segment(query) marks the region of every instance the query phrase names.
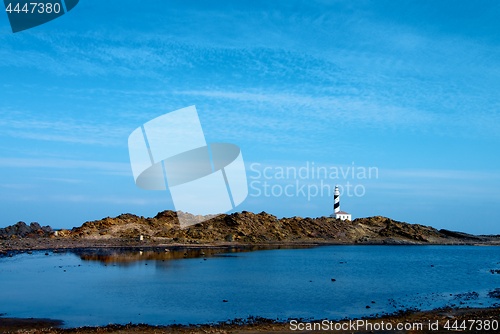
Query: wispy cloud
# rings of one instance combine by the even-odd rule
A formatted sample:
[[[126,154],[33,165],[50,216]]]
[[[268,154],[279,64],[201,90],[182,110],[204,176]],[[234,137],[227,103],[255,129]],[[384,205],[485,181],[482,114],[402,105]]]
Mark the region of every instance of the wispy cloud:
[[[455,170],[423,169],[418,170],[412,169],[406,170],[384,169],[382,173],[384,177],[412,179],[412,180],[421,179],[443,179],[468,181],[481,180],[500,180],[500,174],[492,171],[460,170]]]
[[[37,180],[53,182],[61,183],[66,184],[79,184],[88,182],[82,179],[67,178],[47,177],[40,177],[35,179],[37,179]]]
[[[18,183],[3,183],[5,184],[0,184],[0,188],[8,189],[13,190],[26,190],[36,188],[36,186],[32,184]]]
[[[282,93],[284,92],[269,93],[233,92],[225,90],[205,90],[203,91],[177,91],[176,94],[216,99],[231,100],[252,105],[265,103],[265,108],[272,111],[271,115],[282,121],[281,114],[288,117],[299,116],[306,120],[313,120],[318,123],[334,119],[340,123],[363,123],[368,124],[379,123],[384,126],[392,126],[397,127],[403,124],[414,124],[418,123],[429,124],[434,120],[431,115],[425,114],[418,111],[390,105],[379,105],[377,101],[362,100],[354,97],[324,96],[316,96],[317,91],[310,94]],[[257,113],[259,117],[266,113],[261,111]]]
[[[21,168],[37,169],[38,168],[65,169],[90,169],[105,172],[112,172],[118,175],[132,175],[129,163],[110,162],[100,161],[65,160],[63,159],[40,159],[18,158],[0,158],[0,167]]]
[[[171,33],[165,34],[129,30],[120,34],[102,31],[79,34],[75,32],[26,34],[26,44],[34,47],[18,50],[12,38],[3,37],[3,62],[0,66],[25,68],[33,65],[41,71],[53,71],[61,75],[66,75],[142,77],[154,82],[163,81],[176,87],[177,91],[152,92],[165,101],[180,96],[219,101],[239,101],[255,109],[265,107],[267,115],[266,124],[283,121],[282,113],[304,116],[303,126],[310,130],[334,113],[338,121],[372,128],[411,127],[423,131],[444,131],[438,124],[445,122],[451,126],[448,135],[455,135],[465,128],[495,136],[499,131],[498,99],[492,85],[499,81],[500,71],[496,70],[499,48],[462,36],[432,33],[407,24],[385,20],[375,16],[367,16],[363,5],[349,7],[349,15],[342,11],[335,11],[325,4],[299,4],[308,11],[286,16],[271,5],[260,8],[247,8],[244,4],[223,12],[214,7],[200,9],[186,5],[178,14],[194,18],[191,30],[185,34],[175,34],[177,15],[166,27],[173,29]],[[60,133],[40,135],[41,139],[73,142],[106,143],[115,138],[101,138],[106,131],[81,130],[88,136],[72,136]],[[211,22],[210,30],[225,40],[202,38],[207,21]],[[196,73],[197,81],[171,80],[185,73]],[[234,27],[238,33],[221,33],[225,25]],[[214,82],[225,83],[217,88],[209,88]],[[318,120],[308,127],[307,118]],[[31,135],[26,131],[16,135],[26,137]],[[152,96],[151,92],[144,90],[144,96]],[[10,56],[20,51],[20,57]],[[245,24],[237,24],[243,17]],[[59,61],[65,59],[63,67]],[[155,15],[152,20],[161,19]],[[156,107],[162,103],[152,103]]]
[[[45,196],[38,194],[0,194],[0,198],[5,201],[35,202],[44,203],[50,202],[54,204],[59,203],[86,204],[130,205],[135,206],[144,206],[165,205],[169,202],[163,198],[148,198],[113,195],[104,196],[96,195],[85,195],[75,194],[53,195]]]
[[[55,117],[40,116],[36,117],[26,112],[22,113],[9,110],[0,110],[0,126],[2,129],[0,136],[6,136],[16,138],[20,138],[47,141],[105,146],[124,146],[130,130],[125,127],[120,127],[108,122],[91,122],[69,118],[63,119]]]
[[[500,174],[494,171],[463,170],[429,169],[380,169],[380,177],[377,181],[370,184],[374,191],[382,191],[386,193],[396,194],[408,196],[421,196],[423,200],[429,201],[425,198],[440,198],[444,200],[453,198],[465,200],[467,198],[480,199],[490,201],[498,201],[500,196],[497,190],[500,185]]]
[[[119,205],[149,206],[154,205],[161,204],[165,204],[166,200],[162,198],[153,199],[149,198],[134,197],[124,196],[98,196],[76,195],[56,195],[54,196],[50,196],[47,200],[54,202],[65,202],[86,204],[93,203]]]
[[[89,2],[67,21],[61,20],[18,34],[0,34],[0,63],[2,95],[0,111],[0,167],[20,178],[4,184],[2,198],[9,198],[11,192],[38,201],[49,198],[62,203],[89,204],[147,205],[132,192],[120,203],[119,196],[91,196],[92,185],[78,182],[81,172],[127,176],[133,186],[126,148],[128,135],[138,126],[159,115],[193,104],[197,105],[208,142],[226,141],[240,145],[246,161],[269,161],[296,166],[306,159],[322,159],[324,163],[357,161],[372,162],[380,166],[380,178],[366,183],[395,203],[404,195],[411,207],[428,193],[446,203],[460,199],[462,187],[468,185],[471,193],[482,201],[496,199],[498,159],[495,155],[500,135],[500,47],[498,43],[498,4],[455,6],[449,11],[449,3],[393,2],[389,11],[385,2],[309,1],[226,2],[158,1],[154,6],[138,6],[133,0],[99,2],[100,11],[91,11],[98,2]],[[34,183],[57,182],[49,194],[21,189],[32,169],[42,172]],[[258,210],[261,203],[285,212],[289,207],[260,197],[248,209]],[[76,191],[77,195],[59,196],[57,189]],[[395,169],[399,166],[409,166],[418,159],[419,169]],[[103,187],[112,188],[112,178],[103,177]],[[53,29],[58,24],[64,24],[64,29]],[[128,20],[132,11],[137,20]],[[309,203],[303,208],[317,206]]]

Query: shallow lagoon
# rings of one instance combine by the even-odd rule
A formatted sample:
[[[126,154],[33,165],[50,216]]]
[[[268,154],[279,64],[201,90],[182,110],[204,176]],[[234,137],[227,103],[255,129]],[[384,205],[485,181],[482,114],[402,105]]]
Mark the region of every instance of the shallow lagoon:
[[[80,251],[60,253],[44,252],[25,253],[0,259],[0,312],[10,317],[27,317],[61,319],[67,327],[105,325],[109,323],[192,324],[215,322],[257,316],[274,319],[301,318],[320,319],[327,318],[331,320],[388,313],[407,308],[430,309],[446,306],[490,306],[500,301],[487,294],[500,286],[500,274],[490,272],[500,268],[500,247],[446,246],[324,246],[315,248],[262,250],[251,252],[235,249],[223,252],[219,250],[184,250],[167,252],[139,251],[117,253],[108,251]]]

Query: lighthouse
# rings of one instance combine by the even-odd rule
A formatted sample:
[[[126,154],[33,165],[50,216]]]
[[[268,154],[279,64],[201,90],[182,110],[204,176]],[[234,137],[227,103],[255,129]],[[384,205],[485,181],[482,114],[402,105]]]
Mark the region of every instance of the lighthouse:
[[[338,186],[336,184],[334,191],[334,203],[333,207],[334,211],[331,217],[342,220],[342,221],[347,220],[352,220],[352,218],[351,214],[340,210],[340,194]]]

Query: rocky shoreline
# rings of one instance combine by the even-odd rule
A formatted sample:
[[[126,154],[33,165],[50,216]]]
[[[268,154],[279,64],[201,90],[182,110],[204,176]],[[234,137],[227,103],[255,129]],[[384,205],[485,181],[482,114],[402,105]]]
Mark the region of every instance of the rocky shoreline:
[[[492,329],[485,330],[484,325],[496,326],[500,320],[500,308],[447,308],[428,311],[404,311],[375,318],[347,319],[339,321],[328,321],[330,328],[320,332],[331,333],[415,333],[419,332],[446,333],[461,331],[469,333],[492,333],[497,331]],[[291,320],[295,320],[295,324],[301,323],[319,326],[324,323],[320,320],[311,322],[303,319],[290,319],[282,322],[269,319],[254,317],[223,322],[217,324],[154,326],[143,324],[111,325],[100,327],[60,328],[62,324],[59,320],[41,319],[22,319],[4,318],[0,316],[0,332],[5,333],[36,333],[59,334],[69,333],[80,334],[103,333],[144,333],[148,334],[173,333],[185,334],[190,333],[289,333],[297,332],[310,333],[317,331],[306,329],[302,331],[291,325]],[[395,330],[400,323],[414,329]],[[357,330],[353,330],[351,326],[359,320],[363,320]],[[466,330],[459,329],[464,325],[468,326]],[[378,328],[382,330],[373,330]]]

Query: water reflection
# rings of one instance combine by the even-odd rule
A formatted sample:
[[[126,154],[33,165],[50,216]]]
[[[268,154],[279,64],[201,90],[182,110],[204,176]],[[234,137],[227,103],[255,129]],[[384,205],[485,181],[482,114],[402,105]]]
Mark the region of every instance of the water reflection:
[[[0,290],[0,310],[10,317],[63,319],[68,327],[104,325],[111,323],[147,323],[152,325],[209,323],[253,316],[284,320],[289,318],[330,319],[361,317],[413,308],[428,309],[443,307],[486,307],[497,303],[497,289],[500,283],[499,267],[500,247],[434,246],[340,246],[275,250],[271,247],[172,247],[166,248],[119,248],[103,250],[93,249],[43,251],[0,258],[0,286],[7,288]]]
[[[238,253],[242,253],[263,250],[281,249],[302,248],[310,248],[313,246],[289,246],[232,246],[230,247],[193,247],[143,248],[129,248],[107,249],[79,249],[70,251],[78,256],[85,261],[90,261],[99,262],[106,265],[113,264],[111,265],[127,266],[138,262],[153,261],[159,261],[163,262],[173,260],[193,258],[230,257],[237,257]]]

